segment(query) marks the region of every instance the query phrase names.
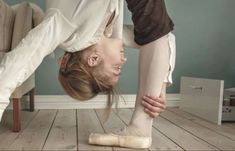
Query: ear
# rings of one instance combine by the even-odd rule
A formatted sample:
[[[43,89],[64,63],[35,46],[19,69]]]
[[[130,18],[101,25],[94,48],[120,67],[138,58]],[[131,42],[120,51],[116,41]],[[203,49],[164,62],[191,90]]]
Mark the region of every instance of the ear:
[[[88,60],[88,65],[91,67],[97,66],[99,63],[101,59],[101,58],[98,54],[94,53],[91,53],[89,56],[87,62]]]

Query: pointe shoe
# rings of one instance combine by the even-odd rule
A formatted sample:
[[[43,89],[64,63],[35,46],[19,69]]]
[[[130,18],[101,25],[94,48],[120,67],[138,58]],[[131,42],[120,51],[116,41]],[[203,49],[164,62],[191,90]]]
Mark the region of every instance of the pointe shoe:
[[[130,148],[148,148],[151,146],[152,142],[152,141],[151,137],[147,137],[133,136],[124,136],[111,133],[99,134],[101,133],[91,133],[89,136],[89,144],[101,145],[110,146],[116,146]]]

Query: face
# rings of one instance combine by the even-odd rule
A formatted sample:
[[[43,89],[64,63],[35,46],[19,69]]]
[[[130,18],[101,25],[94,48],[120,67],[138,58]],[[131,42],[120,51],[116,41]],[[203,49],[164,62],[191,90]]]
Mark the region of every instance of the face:
[[[108,38],[104,37],[97,45],[97,51],[99,52],[102,59],[104,63],[104,74],[106,74],[110,77],[111,77],[110,81],[112,85],[115,85],[118,81],[121,71],[122,67],[126,61],[127,60],[124,55],[124,50],[122,41],[119,39]]]

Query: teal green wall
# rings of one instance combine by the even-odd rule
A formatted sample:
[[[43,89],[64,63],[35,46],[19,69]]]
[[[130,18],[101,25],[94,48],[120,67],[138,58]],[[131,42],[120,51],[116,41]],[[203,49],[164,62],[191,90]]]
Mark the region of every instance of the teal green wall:
[[[167,93],[179,93],[180,81],[180,76],[190,76],[197,77],[221,79],[225,80],[225,88],[235,86],[235,28],[235,0],[166,0],[167,8],[169,13],[175,24],[174,32],[176,36],[177,53],[176,54],[176,65],[173,74],[173,85],[167,89]],[[58,67],[55,59],[51,59],[48,55],[36,71],[36,94],[49,95],[64,94],[64,93],[57,79]],[[137,89],[138,50],[131,49],[127,49],[126,54],[128,59],[127,63],[124,67],[119,84],[119,89],[122,94],[135,94]],[[131,23],[130,13],[125,8],[125,23]],[[27,0],[36,3],[44,8],[44,4],[42,0]],[[21,0],[4,0],[9,4],[13,4],[23,1]],[[56,60],[64,52],[57,48],[56,53]]]
[[[225,88],[231,87],[235,87],[235,44],[234,46],[235,38],[235,1],[233,0],[168,0],[167,3],[168,9],[171,16],[174,20],[176,26],[174,32],[177,38],[177,46],[176,67],[175,71],[173,75],[174,79],[174,85],[169,91],[175,92],[179,92],[180,76],[190,76],[206,78],[222,79],[225,80]]]

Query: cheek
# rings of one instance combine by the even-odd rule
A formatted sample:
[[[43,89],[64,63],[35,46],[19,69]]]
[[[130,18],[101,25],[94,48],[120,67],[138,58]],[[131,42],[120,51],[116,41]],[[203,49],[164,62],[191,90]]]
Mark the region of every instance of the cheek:
[[[119,54],[115,53],[114,53],[110,55],[109,58],[109,62],[113,64],[115,64],[120,63],[121,59],[120,52]]]

